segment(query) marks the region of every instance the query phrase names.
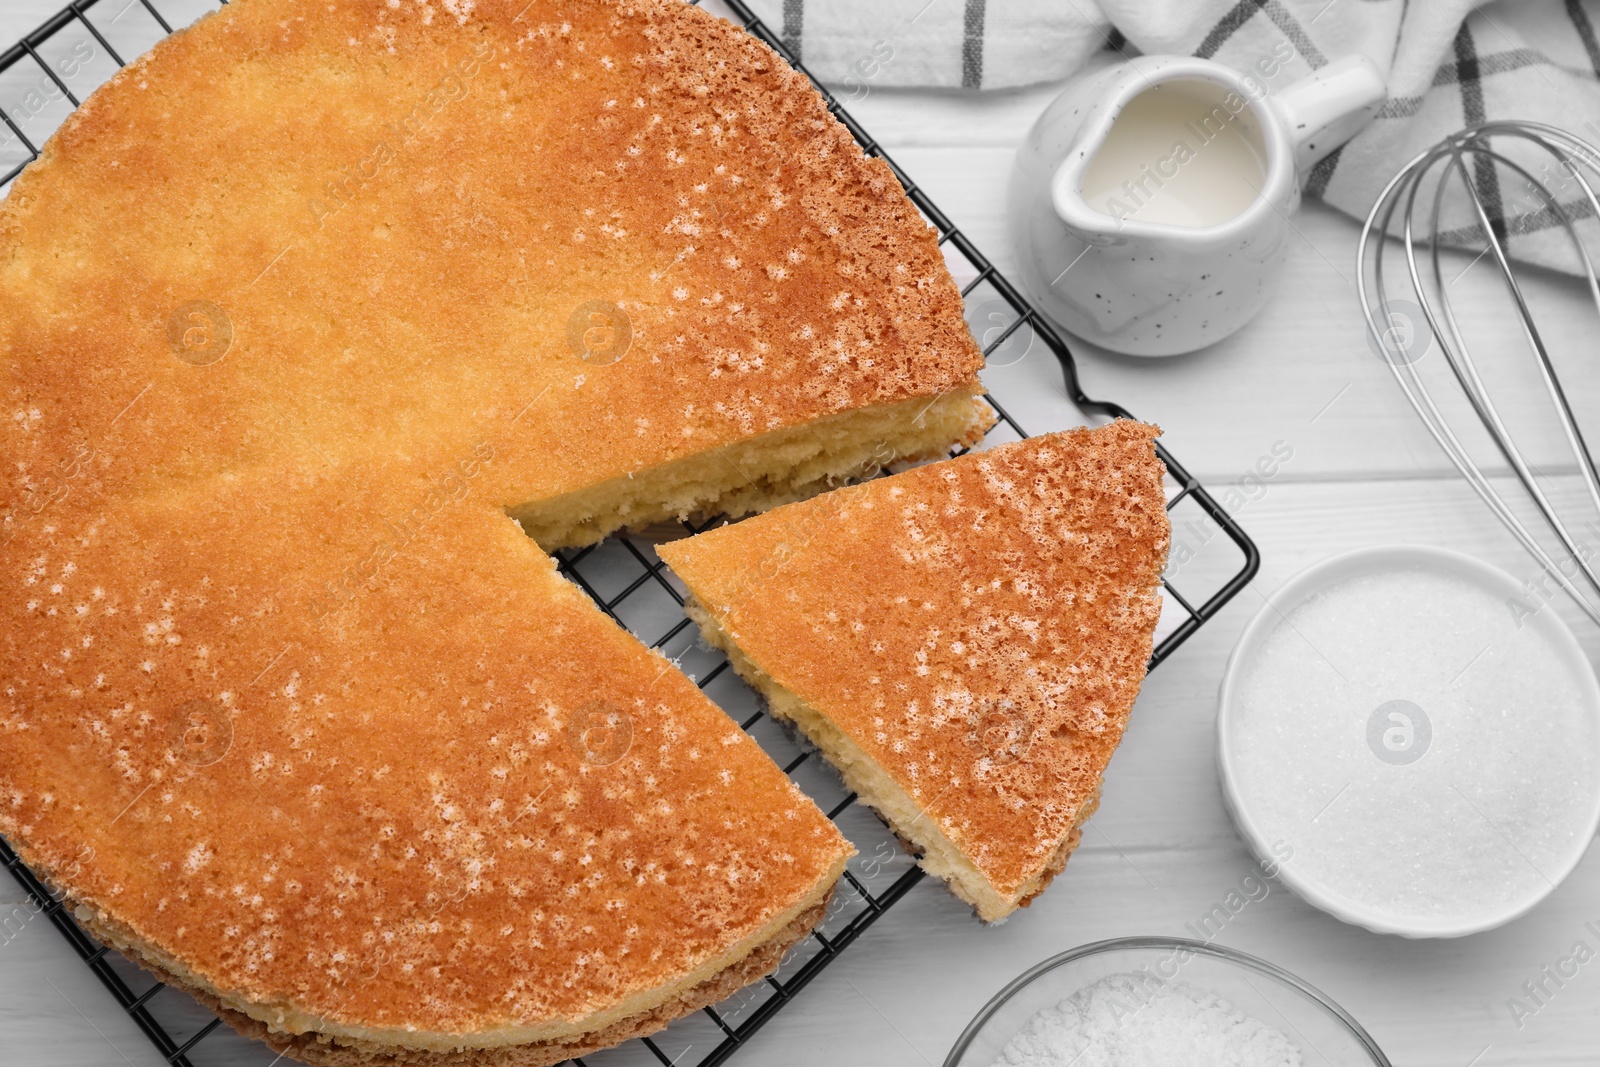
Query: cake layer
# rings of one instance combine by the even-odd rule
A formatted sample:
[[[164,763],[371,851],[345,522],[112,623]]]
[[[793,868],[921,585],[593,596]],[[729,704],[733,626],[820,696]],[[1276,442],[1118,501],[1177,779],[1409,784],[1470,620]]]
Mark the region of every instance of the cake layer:
[[[249,478],[171,490],[159,499],[84,501],[12,542],[31,562],[28,600],[0,600],[0,627],[7,663],[46,660],[35,673],[9,672],[0,736],[9,801],[2,815],[25,860],[66,891],[88,923],[160,970],[275,1031],[430,1051],[573,1042],[663,1007],[755,953],[826,896],[852,850],[826,818],[738,726],[683,675],[600,612],[508,518],[470,498],[447,502],[403,544],[390,541],[388,486],[359,476],[300,481],[291,497]],[[396,548],[366,581],[339,585],[383,541]]]
[[[61,128],[0,204],[0,576],[0,832],[87,916],[154,965],[283,1040],[311,1032],[405,1063],[400,1051],[562,1046],[686,1009],[685,991],[744,973],[829,890],[850,849],[835,829],[691,683],[597,612],[506,515],[513,512],[552,549],[667,514],[753,509],[982,432],[978,353],[935,239],[884,163],[866,158],[804,78],[738,28],[677,0],[492,0],[437,6],[426,0],[238,0],[161,43],[98,90]],[[707,471],[748,462],[739,479]]]
[[[94,474],[114,495],[242,472],[382,466],[397,483],[447,475],[485,439],[496,443],[496,460],[472,477],[476,494],[523,515],[628,478],[739,448],[858,409],[916,412],[954,394],[977,395],[981,359],[934,236],[883,162],[865,157],[804,77],[739,28],[677,0],[484,0],[460,16],[411,0],[339,0],[311,15],[291,0],[241,0],[171,36],[92,95],[16,182],[0,211],[0,340],[8,402],[29,417],[5,428],[13,496],[56,476],[82,445],[101,454]],[[692,493],[674,486],[673,511],[715,512],[726,485],[711,480]],[[947,430],[946,447],[978,430],[987,413],[973,406]]]
[[[952,443],[974,445],[994,422],[993,411],[981,397],[960,389],[930,400],[920,398],[840,413],[806,425],[764,434],[707,454],[699,454],[509,512],[540,545],[575,546],[594,542],[619,529],[706,515],[706,501],[714,501],[714,513],[736,517],[770,509],[861,478],[870,478],[895,462],[938,458],[948,453]]]
[[[811,929],[822,919],[828,906],[824,899],[802,913],[774,937],[710,979],[682,990],[653,1011],[627,1017],[598,1031],[563,1040],[485,1048],[420,1049],[362,1040],[336,1039],[313,1032],[289,1036],[232,1009],[212,995],[154,967],[159,979],[196,997],[244,1036],[262,1041],[275,1050],[318,1067],[365,1067],[377,1063],[406,1067],[546,1067],[613,1046],[631,1038],[648,1035],[674,1019],[725,1000],[745,986],[776,969],[786,951],[808,936]]]
[[[773,714],[794,721],[838,768],[849,785],[921,853],[921,864],[992,921],[1033,899],[1062,868],[1098,798],[1102,775],[1119,740],[1150,656],[1169,532],[1153,426],[1118,421],[1104,428],[1046,435],[851,487],[660,547],[660,555],[691,590],[690,614],[743,677],[766,696]]]

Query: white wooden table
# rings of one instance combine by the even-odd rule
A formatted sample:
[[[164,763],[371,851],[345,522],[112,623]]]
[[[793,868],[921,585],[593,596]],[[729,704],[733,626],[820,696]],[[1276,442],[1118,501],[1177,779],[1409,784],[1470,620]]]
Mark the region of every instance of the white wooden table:
[[[1184,935],[1254,867],[1223,808],[1212,754],[1216,692],[1226,655],[1263,596],[1301,568],[1331,554],[1367,545],[1418,541],[1467,551],[1528,579],[1536,570],[1448,466],[1365,341],[1354,290],[1355,222],[1315,205],[1304,210],[1278,298],[1252,326],[1206,352],[1160,362],[1120,359],[1079,344],[1077,354],[1085,388],[1165,427],[1168,447],[1215,491],[1240,482],[1275,445],[1293,450],[1275,477],[1250,488],[1237,515],[1263,551],[1262,570],[1254,585],[1149,678],[1107,779],[1102,803],[1065,873],[1044,897],[999,928],[985,928],[935,881],[920,883],[733,1060],[744,1065],[938,1064],[969,1018],[1010,978],[1047,955],[1096,939],[1133,934]],[[1585,922],[1600,919],[1600,854],[1593,850],[1576,872],[1535,912],[1497,931],[1454,941],[1412,941],[1369,934],[1328,917],[1279,887],[1230,921],[1218,941],[1268,959],[1320,986],[1363,1022],[1398,1065],[1592,1064],[1600,1060],[1600,961],[1586,967],[1519,1029],[1506,1002],[1580,940],[1600,948]],[[1003,227],[1004,190],[1015,146],[1056,88],[978,95],[876,90],[851,108],[902,166],[1004,271],[1014,262]],[[0,1064],[158,1065],[159,1057],[46,923],[36,920],[0,942]],[[1040,399],[1019,415],[1034,433],[1080,421],[1062,397],[1054,362],[1038,350],[992,383],[1001,391],[1021,380],[1041,382]],[[1552,309],[1547,319],[1558,344],[1593,343],[1595,319],[1571,281],[1540,275],[1529,285]],[[1471,326],[1487,359],[1519,356],[1517,335],[1499,307],[1484,306]],[[52,13],[58,0],[0,0],[5,44]],[[1574,396],[1600,397],[1600,362],[1568,372]],[[1600,652],[1600,633],[1558,603],[1592,656]],[[23,900],[10,878],[0,878],[0,916]],[[1458,283],[1491,290],[1481,263]],[[1513,409],[1534,403],[1530,392],[1507,399]]]

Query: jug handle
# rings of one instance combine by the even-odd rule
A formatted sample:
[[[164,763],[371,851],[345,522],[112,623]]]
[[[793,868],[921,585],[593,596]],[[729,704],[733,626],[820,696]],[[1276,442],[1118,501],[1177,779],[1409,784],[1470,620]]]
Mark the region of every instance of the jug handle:
[[[1285,122],[1295,146],[1296,169],[1303,175],[1328,154],[1351,138],[1373,119],[1388,95],[1383,73],[1369,58],[1358,53],[1331,62],[1270,98]]]

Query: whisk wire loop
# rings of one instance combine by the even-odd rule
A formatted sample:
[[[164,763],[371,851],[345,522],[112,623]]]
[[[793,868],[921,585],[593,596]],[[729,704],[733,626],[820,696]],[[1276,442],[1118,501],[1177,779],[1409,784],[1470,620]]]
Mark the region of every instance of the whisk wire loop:
[[[1358,246],[1358,294],[1371,336],[1407,399],[1443,451],[1490,510],[1591,620],[1600,622],[1600,577],[1590,559],[1595,553],[1582,546],[1547,495],[1493,400],[1456,314],[1442,262],[1441,215],[1453,179],[1463,190],[1486,246],[1479,259],[1490,255],[1513,303],[1527,344],[1596,513],[1600,515],[1600,474],[1505,246],[1512,226],[1499,213],[1491,214],[1484,191],[1467,166],[1492,174],[1499,168],[1520,178],[1569,236],[1596,309],[1600,313],[1600,276],[1577,228],[1583,209],[1600,221],[1600,198],[1586,171],[1600,176],[1600,150],[1554,126],[1498,120],[1461,131],[1417,155],[1383,188],[1366,220]],[[1385,246],[1390,235],[1397,236],[1415,304],[1471,410],[1567,555],[1558,563],[1505,500],[1456,433],[1409,353],[1415,343],[1396,353],[1390,338],[1398,316],[1385,273]],[[1574,180],[1584,195],[1574,211],[1526,166],[1490,145],[1495,135],[1521,139],[1552,157],[1564,176]],[[1418,202],[1434,171],[1426,234],[1418,234]],[[1428,283],[1417,254],[1419,243],[1429,244]],[[1590,597],[1572,580],[1580,574],[1596,596]]]

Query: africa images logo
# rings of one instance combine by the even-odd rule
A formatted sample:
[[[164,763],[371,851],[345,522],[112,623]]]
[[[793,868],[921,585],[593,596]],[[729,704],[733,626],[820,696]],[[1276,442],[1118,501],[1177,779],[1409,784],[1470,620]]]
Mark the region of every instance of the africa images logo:
[[[202,367],[217,363],[227,354],[233,342],[234,334],[232,322],[224,309],[211,301],[193,300],[177,307],[168,318],[166,334],[170,352],[179,360],[191,366]]]
[[[577,307],[569,317],[566,330],[567,343],[573,354],[586,363],[597,366],[606,366],[620,361],[631,347],[632,335],[631,321],[625,312],[614,302],[603,300],[591,300]]]
[[[608,766],[623,758],[631,748],[633,737],[632,717],[625,710],[613,706],[601,700],[594,700],[579,707],[567,721],[564,732],[568,745],[585,763],[598,767]]]
[[[177,706],[168,714],[166,737],[169,751],[180,760],[197,767],[203,767],[218,762],[231,748],[233,737],[232,718],[227,709],[210,701],[196,698]]]
[[[1366,733],[1368,747],[1379,760],[1390,765],[1403,766],[1419,761],[1429,749],[1432,737],[1431,720],[1422,708],[1409,700],[1395,699],[1379,705],[1368,718]]]

